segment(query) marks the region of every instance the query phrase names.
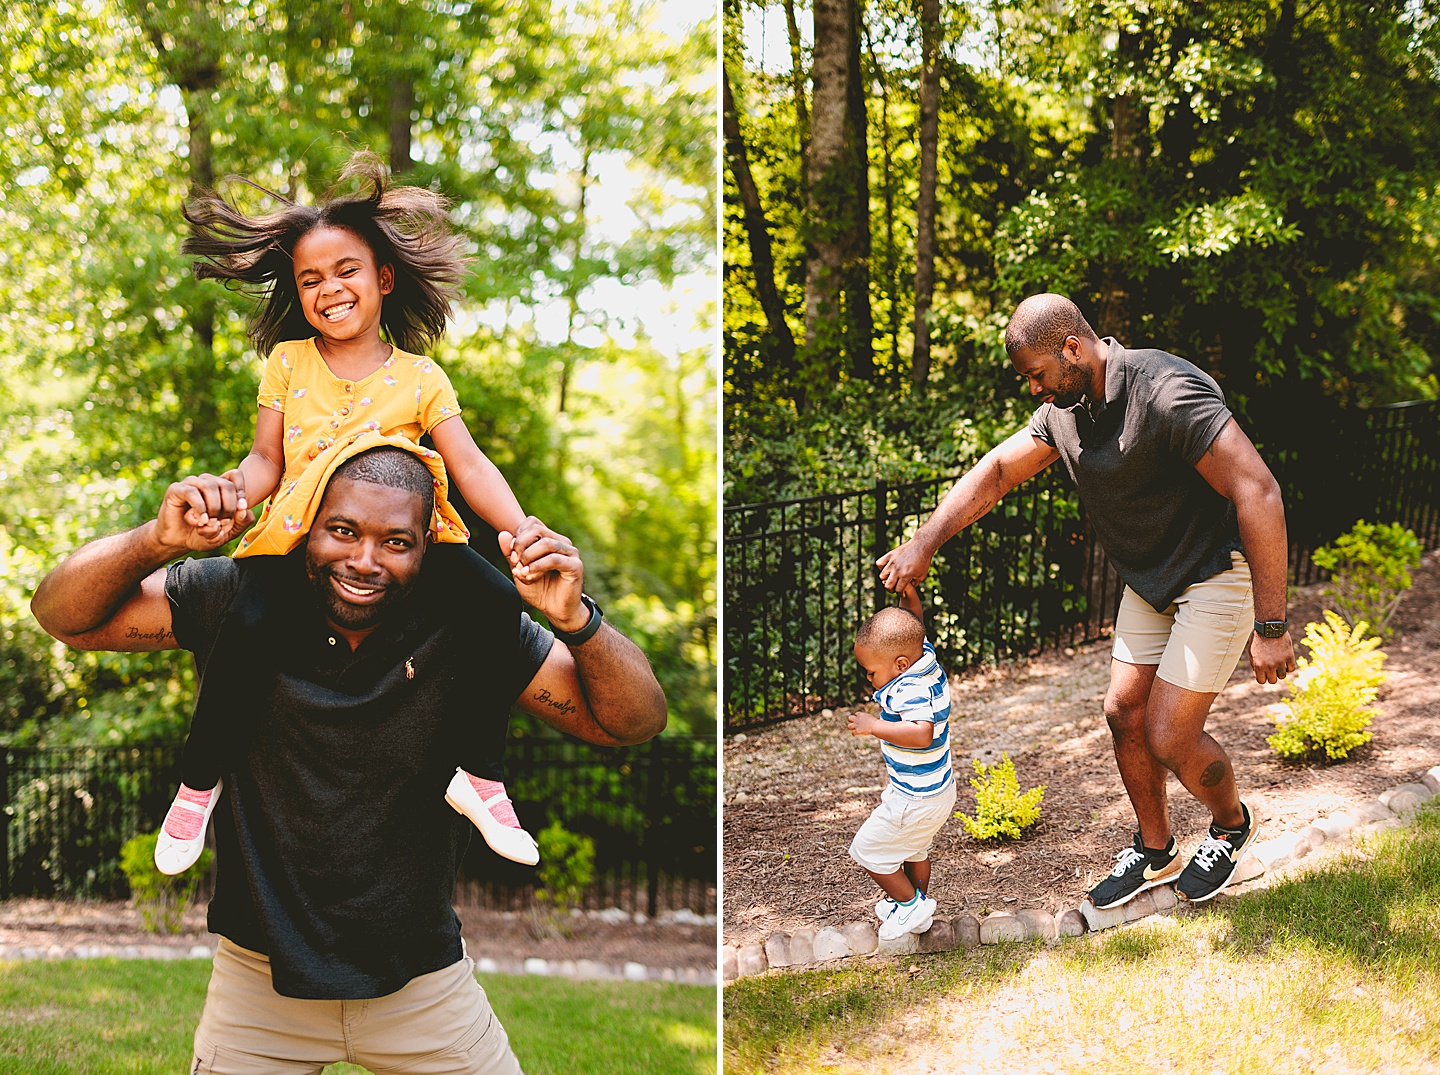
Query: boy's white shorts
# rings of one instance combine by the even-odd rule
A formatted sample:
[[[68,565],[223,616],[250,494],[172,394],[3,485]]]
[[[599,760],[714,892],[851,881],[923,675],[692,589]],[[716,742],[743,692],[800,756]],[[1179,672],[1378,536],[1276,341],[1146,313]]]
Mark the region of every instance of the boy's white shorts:
[[[856,834],[849,849],[849,854],[862,867],[876,874],[891,874],[902,868],[902,863],[923,861],[929,857],[933,837],[951,816],[957,793],[953,782],[943,793],[929,798],[915,799],[898,792],[893,785],[887,785],[877,806]]]

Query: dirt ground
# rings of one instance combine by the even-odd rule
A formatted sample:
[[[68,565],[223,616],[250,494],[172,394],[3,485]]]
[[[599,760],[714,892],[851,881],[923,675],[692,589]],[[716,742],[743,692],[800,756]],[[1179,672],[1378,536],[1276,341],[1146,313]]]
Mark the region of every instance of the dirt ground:
[[[620,914],[578,916],[567,920],[572,932],[569,937],[536,937],[526,912],[507,912],[457,905],[469,956],[477,960],[488,957],[507,967],[532,957],[554,960],[591,960],[619,967],[629,960],[651,967],[704,970],[716,966],[716,926],[668,919],[669,915],[650,922],[618,921]],[[182,933],[163,937],[145,931],[139,913],[123,901],[88,902],[19,898],[0,902],[0,945],[13,946],[163,945],[183,949],[202,944],[213,948],[216,938],[206,931],[204,905],[190,909]]]
[[[1101,703],[1108,683],[1110,643],[1106,640],[952,679],[951,734],[959,793],[956,809],[974,815],[974,794],[967,781],[972,757],[991,764],[1008,752],[1023,788],[1045,784],[1041,821],[1019,841],[977,842],[954,821],[935,839],[931,893],[945,914],[1042,907],[1053,912],[1076,906],[1131,841],[1135,821],[1115,765]],[[728,945],[761,941],[768,932],[865,920],[881,892],[846,853],[851,838],[877,801],[886,777],[876,741],[848,735],[844,709],[729,738],[724,745],[723,938]],[[1261,839],[1299,828],[1313,818],[1418,776],[1440,759],[1440,551],[1427,554],[1394,618],[1373,740],[1338,765],[1285,764],[1265,742],[1274,725],[1265,708],[1285,698],[1283,685],[1256,685],[1246,656],[1213,707],[1207,729],[1230,754],[1243,799],[1261,816]],[[1183,853],[1190,854],[1203,835],[1209,814],[1172,778],[1169,786],[1172,823]],[[1290,617],[1297,645],[1306,622],[1320,618],[1320,584],[1291,592]]]

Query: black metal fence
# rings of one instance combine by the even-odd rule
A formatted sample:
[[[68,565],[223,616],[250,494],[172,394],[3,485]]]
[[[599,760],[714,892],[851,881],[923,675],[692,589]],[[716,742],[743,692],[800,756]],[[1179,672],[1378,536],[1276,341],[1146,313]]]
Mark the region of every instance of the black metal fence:
[[[866,686],[850,649],[858,624],[886,601],[873,561],[913,533],[953,481],[953,477],[786,501],[729,507],[724,510],[725,727],[728,732],[783,720],[862,698]],[[1061,467],[1056,466],[1013,491],[987,516],[946,543],[935,557],[926,595],[929,632],[944,665],[951,670],[1097,638],[1112,624],[1121,588]],[[1308,583],[1317,575],[1308,553],[1360,520],[1400,522],[1414,529],[1428,547],[1440,540],[1440,403],[1427,401],[1365,411],[1310,413],[1292,426],[1287,415],[1259,428],[1255,439],[1285,493],[1294,581]]]
[[[716,913],[716,749],[713,739],[665,736],[638,747],[609,750],[565,740],[526,738],[512,740],[507,751],[508,786],[522,820],[533,834],[553,820],[595,839],[597,879],[584,896],[584,907],[615,907],[652,914],[684,908],[703,915]],[[120,897],[129,891],[118,861],[121,844],[133,836],[159,827],[178,783],[179,744],[130,747],[0,748],[0,895]],[[529,905],[536,871],[497,857],[477,836],[462,865],[462,898],[471,903],[517,909]]]

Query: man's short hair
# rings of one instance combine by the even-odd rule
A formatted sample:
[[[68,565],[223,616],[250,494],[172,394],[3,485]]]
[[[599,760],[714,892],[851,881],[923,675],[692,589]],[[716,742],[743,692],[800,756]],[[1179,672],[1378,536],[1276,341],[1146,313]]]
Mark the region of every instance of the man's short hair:
[[[911,654],[923,648],[925,631],[922,621],[908,610],[897,606],[888,606],[878,612],[863,623],[857,633],[855,645],[887,655]]]
[[[433,515],[435,503],[435,480],[426,464],[411,452],[393,446],[379,446],[356,455],[340,464],[332,474],[331,481],[341,478],[375,484],[408,491],[419,497],[423,507],[423,526],[428,529]]]
[[[1007,324],[1004,340],[1007,355],[1012,358],[1021,350],[1028,350],[1043,356],[1057,357],[1062,350],[1066,338],[1073,335],[1082,340],[1098,340],[1098,336],[1074,303],[1062,295],[1046,293],[1028,297],[1018,305]]]

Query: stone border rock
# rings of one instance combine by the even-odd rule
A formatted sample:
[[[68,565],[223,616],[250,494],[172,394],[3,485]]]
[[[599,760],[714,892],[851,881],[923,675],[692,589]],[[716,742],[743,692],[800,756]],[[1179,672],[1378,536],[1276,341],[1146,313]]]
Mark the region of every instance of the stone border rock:
[[[706,986],[715,986],[717,978],[714,967],[693,968],[650,967],[632,960],[618,965],[585,959],[573,960],[548,960],[536,957],[513,960],[497,960],[486,957],[476,960],[476,969],[484,973],[498,973],[594,980],[659,981]],[[48,961],[108,958],[169,960],[212,959],[215,949],[214,943],[193,945],[188,947],[156,944],[132,945],[64,945],[36,946],[0,945],[0,961]]]
[[[592,980],[657,981],[708,986],[718,983],[715,967],[695,968],[652,967],[633,961],[615,964],[585,959],[571,960],[549,960],[537,957],[503,960],[482,957],[476,960],[476,969],[482,972]],[[171,960],[213,958],[217,941],[188,946],[155,944],[127,945],[90,944],[37,946],[0,944],[0,961],[89,959],[104,958]],[[664,912],[655,919],[660,924],[717,925],[717,916],[683,910]],[[609,909],[572,912],[612,923],[631,921],[642,925],[650,920],[643,913]]]
[[[1171,885],[1145,891],[1118,908],[1096,909],[1087,898],[1080,906],[1055,915],[1040,909],[993,912],[981,920],[970,914],[936,918],[928,931],[882,942],[878,937],[878,923],[871,921],[772,933],[761,943],[722,947],[721,977],[724,983],[774,970],[808,968],[855,956],[892,956],[956,950],[1009,941],[1043,941],[1050,945],[1065,937],[1077,937],[1173,910],[1179,901]],[[1322,847],[1400,825],[1424,803],[1440,794],[1440,768],[1437,764],[1414,781],[1395,786],[1373,799],[1315,820],[1304,828],[1253,844],[1241,862],[1232,883],[1244,883],[1278,871]]]

